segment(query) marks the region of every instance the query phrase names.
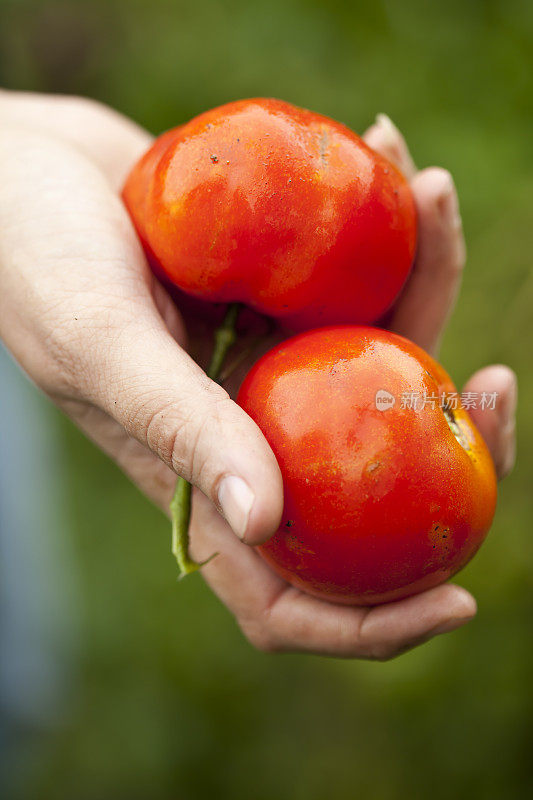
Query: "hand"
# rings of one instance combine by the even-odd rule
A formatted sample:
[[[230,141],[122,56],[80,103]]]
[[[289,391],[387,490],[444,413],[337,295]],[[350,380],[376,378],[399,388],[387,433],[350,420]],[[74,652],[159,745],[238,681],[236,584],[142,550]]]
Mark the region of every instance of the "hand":
[[[203,568],[204,575],[224,603],[232,610],[246,634],[259,648],[276,651],[307,651],[343,657],[388,659],[438,634],[450,631],[469,621],[476,613],[475,599],[463,589],[451,584],[445,584],[408,599],[373,608],[348,608],[325,603],[290,587],[259,560],[257,554],[229,537],[224,522],[205,498],[197,495],[193,515],[193,555],[201,560],[217,550],[222,554]],[[381,115],[364,137],[368,144],[398,166],[410,180],[419,217],[419,239],[415,265],[403,292],[384,322],[385,327],[411,339],[435,356],[440,338],[457,296],[465,260],[465,250],[457,197],[452,177],[445,169],[433,167],[418,172],[401,134],[386,116]],[[476,372],[465,385],[464,391],[498,393],[496,410],[474,408],[470,413],[489,447],[500,479],[509,472],[514,462],[515,433],[516,377],[507,366],[494,365]]]
[[[0,134],[0,283],[0,335],[35,382],[160,505],[167,510],[177,472],[198,487],[193,497],[192,555],[200,560],[217,551],[221,554],[202,569],[205,578],[234,614],[248,638],[262,649],[308,651],[341,656],[387,658],[473,617],[475,601],[462,589],[447,584],[413,598],[373,609],[339,607],[301,594],[278,578],[252,549],[233,535],[231,529],[250,545],[263,541],[276,530],[282,510],[282,481],[275,459],[259,429],[220,387],[210,382],[185,349],[199,353],[210,346],[212,331],[205,319],[180,314],[164,289],[153,279],[116,191],[133,162],[149,144],[148,135],[123,118],[95,104],[72,99],[1,95],[0,104],[4,126]],[[450,308],[460,272],[460,227],[446,209],[456,196],[444,172],[427,170],[412,178],[421,221],[419,256],[415,270],[389,324],[428,348],[433,348],[445,319],[442,297]],[[505,367],[493,367],[471,379],[485,390],[501,392],[496,411],[478,412],[476,420],[502,473],[512,459],[513,375]],[[409,158],[400,136],[380,125],[367,133],[373,146]],[[437,301],[431,314],[421,311]]]

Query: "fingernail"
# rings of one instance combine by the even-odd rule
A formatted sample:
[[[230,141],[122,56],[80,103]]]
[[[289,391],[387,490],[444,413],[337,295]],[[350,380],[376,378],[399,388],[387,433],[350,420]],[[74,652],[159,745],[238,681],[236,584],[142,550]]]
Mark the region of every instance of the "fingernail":
[[[439,169],[438,174],[438,187],[436,187],[437,195],[437,206],[441,217],[445,224],[453,226],[460,226],[460,213],[457,195],[452,177],[448,171]]]
[[[503,393],[501,401],[496,403],[500,425],[503,427],[513,424],[517,406],[517,379],[515,373],[507,367],[502,367],[510,376],[511,378],[508,391]]]
[[[218,499],[223,515],[237,536],[242,540],[245,536],[251,511],[255,497],[252,491],[244,480],[237,476],[227,476],[221,482],[218,492]]]
[[[471,620],[474,617],[464,617],[460,618],[452,618],[441,624],[432,629],[429,633],[430,636],[434,636],[442,634],[451,632],[462,626]]]
[[[506,440],[504,446],[504,450],[505,454],[501,466],[499,473],[500,478],[506,477],[512,470],[515,464],[516,458],[516,440],[514,426],[512,428],[506,435]]]
[[[500,469],[500,477],[508,475],[511,471],[514,465],[516,457],[516,444],[515,419],[517,404],[517,396],[518,392],[516,375],[512,371],[505,368],[511,374],[512,378],[508,392],[503,393],[502,399],[498,398],[496,405],[500,427],[502,442],[502,450],[504,454]]]
[[[382,113],[378,113],[376,117],[376,125],[378,125],[384,133],[387,140],[391,145],[397,146],[398,140],[401,136],[398,129],[387,114]]]
[[[399,131],[389,117],[386,114],[380,113],[376,117],[376,125],[380,130],[382,139],[381,146],[387,150],[392,160],[397,161],[401,159],[402,137]]]
[[[410,178],[416,173],[416,167],[408,150],[403,137],[399,130],[389,117],[383,113],[379,113],[376,117],[375,126],[380,132],[381,141],[379,150],[386,156]]]

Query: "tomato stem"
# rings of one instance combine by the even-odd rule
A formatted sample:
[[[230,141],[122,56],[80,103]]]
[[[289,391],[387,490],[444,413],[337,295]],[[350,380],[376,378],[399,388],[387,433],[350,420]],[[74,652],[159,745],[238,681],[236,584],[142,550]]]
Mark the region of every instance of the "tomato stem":
[[[241,306],[238,302],[229,305],[221,326],[214,331],[215,343],[210,363],[206,374],[213,380],[218,382],[225,358],[229,350],[236,340],[236,333],[235,326]]]
[[[172,552],[176,559],[180,573],[180,578],[197,570],[213,558],[218,553],[215,553],[203,562],[198,563],[189,556],[189,530],[191,511],[191,499],[192,489],[191,484],[182,477],[178,477],[173,498],[170,504],[170,509],[172,525]],[[238,302],[229,305],[221,325],[214,332],[214,346],[207,374],[211,379],[218,382],[226,356],[236,339],[236,323],[241,306]]]

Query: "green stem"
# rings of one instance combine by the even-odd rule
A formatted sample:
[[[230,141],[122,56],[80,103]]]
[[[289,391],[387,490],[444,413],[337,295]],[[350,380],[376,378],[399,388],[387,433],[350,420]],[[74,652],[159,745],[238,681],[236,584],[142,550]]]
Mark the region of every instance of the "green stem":
[[[179,569],[181,578],[197,570],[213,558],[216,553],[201,563],[194,561],[189,555],[189,529],[191,510],[191,497],[192,489],[191,484],[182,477],[178,477],[173,498],[170,504],[172,527],[172,552],[176,559]],[[241,304],[235,303],[228,306],[222,325],[215,331],[214,340],[214,347],[207,374],[212,380],[218,381],[227,353],[236,340],[235,327]]]
[[[195,571],[198,567],[197,563],[191,559],[188,553],[188,547],[189,541],[188,530],[190,518],[191,506],[191,484],[181,477],[178,477],[173,498],[170,504],[170,508],[172,525],[172,552],[176,559],[179,569],[181,577]]]
[[[241,306],[237,303],[232,303],[228,308],[221,326],[215,330],[215,344],[210,363],[207,372],[208,377],[215,381],[219,380],[220,375],[227,353],[236,340],[236,332],[235,328],[237,319]]]

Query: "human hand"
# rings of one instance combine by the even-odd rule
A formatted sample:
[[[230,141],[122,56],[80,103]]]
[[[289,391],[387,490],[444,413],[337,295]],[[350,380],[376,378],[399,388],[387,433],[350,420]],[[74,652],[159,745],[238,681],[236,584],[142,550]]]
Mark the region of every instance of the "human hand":
[[[266,650],[283,651],[299,650],[337,656],[385,659],[392,657],[440,633],[451,631],[470,620],[476,614],[476,604],[471,595],[458,586],[446,584],[404,600],[372,608],[352,608],[326,603],[289,586],[258,559],[257,554],[228,537],[225,523],[205,499],[197,496],[192,520],[193,555],[201,560],[217,550],[222,554],[203,568],[204,575],[224,602],[234,613],[248,637],[258,646]],[[465,250],[457,197],[452,177],[446,170],[434,167],[417,171],[402,136],[388,118],[381,115],[364,136],[367,143],[395,163],[410,180],[418,211],[419,235],[417,254],[413,271],[400,297],[383,322],[384,326],[416,342],[431,354],[436,355],[440,338],[457,296],[465,260]],[[496,409],[473,408],[470,413],[488,445],[500,479],[509,472],[514,462],[514,419],[516,403],[516,379],[509,367],[494,365],[477,371],[464,386],[464,392],[497,393]]]
[[[127,216],[115,193],[120,179],[149,142],[148,135],[98,106],[93,109],[99,142],[88,136],[75,101],[66,112],[57,131],[34,124],[43,115],[18,112],[0,133],[0,176],[3,188],[0,203],[1,336],[31,377],[165,510],[173,492],[176,472],[195,484],[191,530],[192,555],[201,560],[216,551],[221,554],[202,569],[205,578],[230,609],[251,641],[262,649],[310,651],[335,655],[386,658],[466,621],[475,613],[475,601],[463,590],[448,584],[407,600],[374,609],[342,608],[301,594],[276,577],[253,549],[233,536],[229,525],[251,545],[265,540],[276,528],[282,511],[282,483],[277,464],[260,430],[186,354],[186,347],[199,356],[210,345],[212,325],[184,305],[185,318],[150,273]],[[443,193],[425,183],[425,200],[417,199],[421,224],[419,259],[390,325],[430,349],[445,320],[438,308],[414,334],[400,327],[415,313],[405,311],[414,296],[431,298],[429,275],[453,296],[460,266],[449,255],[457,252],[460,230],[438,213]],[[503,471],[510,460],[513,377],[504,367],[494,367],[489,374],[478,373],[472,380],[497,382],[501,397],[497,412],[484,412],[476,421]],[[502,424],[497,415],[502,410],[508,423]]]

